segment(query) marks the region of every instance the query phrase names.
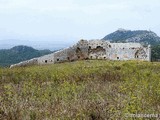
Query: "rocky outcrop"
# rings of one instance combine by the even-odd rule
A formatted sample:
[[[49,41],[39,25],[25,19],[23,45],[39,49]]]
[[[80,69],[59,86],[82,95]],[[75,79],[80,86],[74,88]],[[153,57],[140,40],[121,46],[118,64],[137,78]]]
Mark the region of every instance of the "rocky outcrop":
[[[122,29],[118,29],[118,30],[104,37],[103,40],[109,40],[111,42],[138,42],[144,44],[149,44],[154,45],[158,43],[160,43],[160,37],[158,36],[157,35],[157,34],[151,31],[143,30],[136,30],[134,31]]]

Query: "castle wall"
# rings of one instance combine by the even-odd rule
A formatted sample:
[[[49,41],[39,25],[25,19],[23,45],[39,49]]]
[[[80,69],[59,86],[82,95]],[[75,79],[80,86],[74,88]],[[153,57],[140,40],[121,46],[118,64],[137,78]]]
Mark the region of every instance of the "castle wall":
[[[55,53],[54,54],[54,61],[55,63],[69,61],[73,61],[81,59],[81,60],[83,59],[87,59],[88,57],[88,41],[86,40],[80,40],[79,42],[71,47],[65,49],[57,52]]]
[[[69,61],[73,61],[78,59],[77,55],[76,54],[76,46],[74,46],[70,47],[67,51],[68,62]]]
[[[123,48],[124,49],[119,48],[115,49],[116,48],[111,48],[107,49],[108,58],[111,60],[133,60],[136,58],[134,57],[135,51],[133,49]]]
[[[68,58],[67,53],[68,49],[69,48],[58,51],[54,53],[54,63],[59,63],[60,62],[67,61],[67,56]]]
[[[89,59],[107,59],[108,58],[106,53],[106,49],[110,47],[110,43],[102,40],[90,40],[88,44]]]
[[[89,44],[87,40],[81,40],[77,43],[76,48],[76,52],[75,50],[77,58],[78,59],[88,59],[88,44]]]
[[[60,50],[54,53],[37,58],[36,58],[13,65],[10,66],[12,67],[21,66],[36,65],[51,64],[69,61],[81,60],[90,59],[99,59],[118,60],[141,60],[150,61],[151,59],[151,50],[150,46],[146,47],[144,47],[139,43],[111,43],[107,41],[99,40],[89,40],[91,41],[84,40],[80,40],[78,43],[68,48]]]
[[[99,46],[104,48],[104,49],[109,47],[110,46],[110,42],[109,42],[102,40],[89,40],[88,44],[89,48],[94,49],[98,47]]]
[[[109,58],[109,59],[114,60],[143,60],[150,61],[149,56],[150,58],[150,52],[149,54],[150,49],[148,47],[144,47],[139,43],[112,43],[111,45],[111,49],[110,47],[107,51]]]
[[[147,54],[147,56],[145,60],[147,61],[151,61],[151,46],[149,44],[145,49],[145,50]]]
[[[23,67],[28,66],[37,65],[38,63],[38,58],[34,58],[32,59],[18,63],[10,66],[10,68],[19,67]]]
[[[38,63],[39,65],[44,64],[53,64],[54,62],[54,53],[51,54],[47,55],[46,55],[38,58]]]

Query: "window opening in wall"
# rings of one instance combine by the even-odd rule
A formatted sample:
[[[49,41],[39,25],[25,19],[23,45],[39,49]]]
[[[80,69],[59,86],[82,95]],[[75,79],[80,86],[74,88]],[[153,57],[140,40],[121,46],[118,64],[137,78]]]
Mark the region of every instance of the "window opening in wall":
[[[139,54],[138,56],[139,50],[137,50],[137,52],[135,54],[135,58],[139,58]]]
[[[106,59],[106,57],[103,58]]]
[[[109,45],[109,48],[111,48],[111,45]]]
[[[45,63],[47,63],[47,60],[45,60]]]
[[[82,50],[78,47],[77,46],[76,53],[82,52],[80,51]]]
[[[89,46],[89,49],[91,49],[91,46]]]
[[[56,60],[59,61],[59,59]]]
[[[67,60],[70,60],[69,56],[68,58],[67,56]]]
[[[117,57],[117,60],[119,60],[119,57]]]
[[[101,48],[101,46],[97,46],[97,48]]]
[[[80,56],[78,56],[78,59],[80,59]]]

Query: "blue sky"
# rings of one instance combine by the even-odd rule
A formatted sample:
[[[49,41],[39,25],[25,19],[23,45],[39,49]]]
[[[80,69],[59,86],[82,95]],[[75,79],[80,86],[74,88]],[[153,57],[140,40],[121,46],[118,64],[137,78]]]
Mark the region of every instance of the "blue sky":
[[[160,36],[160,18],[159,14],[160,8],[160,0],[0,0],[0,40],[9,39],[15,39],[35,41],[43,41],[56,42],[57,44],[64,43],[69,44],[77,41],[82,38],[85,39],[102,38],[106,35],[120,28],[135,30],[139,29],[144,30],[151,30],[155,32]]]

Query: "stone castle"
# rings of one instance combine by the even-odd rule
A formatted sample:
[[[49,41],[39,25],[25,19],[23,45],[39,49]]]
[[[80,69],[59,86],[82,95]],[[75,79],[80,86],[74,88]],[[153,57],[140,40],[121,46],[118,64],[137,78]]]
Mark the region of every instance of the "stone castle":
[[[110,43],[109,41],[99,40],[88,40],[90,41],[84,40],[80,40],[78,43],[72,46],[53,53],[48,55],[43,56],[38,58],[34,58],[30,60],[24,61],[17,64],[11,65],[11,68],[21,66],[37,65],[50,64],[59,63],[69,61],[83,60],[92,59],[96,59],[115,60],[135,60],[150,61],[151,59],[151,50],[150,45],[149,45],[145,47],[139,43]]]

